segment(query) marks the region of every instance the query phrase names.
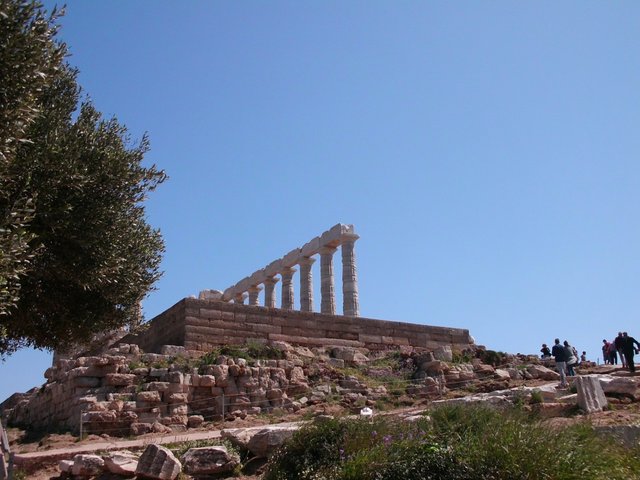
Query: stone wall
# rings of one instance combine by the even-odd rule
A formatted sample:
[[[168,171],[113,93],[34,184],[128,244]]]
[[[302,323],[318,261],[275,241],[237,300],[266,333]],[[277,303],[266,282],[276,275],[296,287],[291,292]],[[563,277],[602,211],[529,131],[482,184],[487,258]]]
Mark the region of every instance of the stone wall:
[[[381,350],[399,346],[410,346],[433,350],[444,345],[449,345],[456,351],[468,350],[474,343],[467,329],[450,328],[363,318],[236,304],[219,301],[185,298],[153,320],[143,335],[131,335],[122,339],[122,343],[137,344],[145,351],[158,353],[163,344],[184,345],[189,350],[208,351],[218,346],[228,344],[244,344],[248,339],[260,342],[271,341],[280,341],[312,347],[335,346],[363,347],[373,350]]]
[[[184,299],[162,313],[152,319],[147,328],[139,334],[126,336],[119,342],[124,344],[131,343],[138,344],[143,351],[159,353],[162,345],[184,345],[186,331],[185,326],[187,299]]]
[[[214,364],[189,367],[190,353],[177,345],[162,349],[166,354],[142,353],[137,345],[120,344],[103,355],[73,359],[60,359],[44,373],[48,381],[41,388],[33,391],[7,410],[9,424],[36,430],[68,429],[76,433],[80,432],[80,423],[84,433],[107,433],[113,435],[135,435],[152,432],[165,433],[199,425],[206,419],[220,419],[232,412],[238,414],[268,412],[275,408],[296,408],[289,395],[302,394],[309,389],[300,360],[254,360],[250,366],[246,360],[219,357]]]

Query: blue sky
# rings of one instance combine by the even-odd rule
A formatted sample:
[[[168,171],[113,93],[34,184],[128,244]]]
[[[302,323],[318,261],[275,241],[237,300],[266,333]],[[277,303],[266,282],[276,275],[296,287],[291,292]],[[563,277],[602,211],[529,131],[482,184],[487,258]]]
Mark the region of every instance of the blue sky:
[[[601,340],[623,329],[639,337],[640,219],[640,134],[640,3],[631,1],[495,2],[326,1],[322,2],[203,2],[133,1],[91,2],[69,0],[60,34],[71,50],[70,63],[80,69],[79,81],[99,110],[127,125],[134,140],[148,131],[153,147],[146,160],[166,170],[170,178],[147,202],[149,222],[162,230],[167,244],[163,278],[143,305],[149,319],[186,296],[207,288],[226,288],[339,222],[353,224],[362,238],[356,243],[361,314],[367,317],[468,328],[478,343],[500,351],[537,353],[541,343],[565,338],[594,360],[600,355]],[[24,351],[0,365],[0,398],[43,382],[42,374],[50,361],[47,354]],[[314,267],[316,289],[319,281],[317,261]]]

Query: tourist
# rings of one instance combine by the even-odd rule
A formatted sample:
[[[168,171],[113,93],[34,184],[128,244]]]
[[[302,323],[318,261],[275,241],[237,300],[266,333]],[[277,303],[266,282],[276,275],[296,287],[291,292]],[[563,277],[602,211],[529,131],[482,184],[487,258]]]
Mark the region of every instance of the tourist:
[[[640,344],[635,338],[628,336],[627,332],[623,332],[623,353],[626,360],[626,364],[628,367],[630,372],[635,372],[634,358],[634,354],[638,352],[637,348],[640,348]],[[638,347],[636,348],[634,347],[634,343]]]
[[[617,365],[618,361],[617,354],[617,350],[614,342],[608,342],[609,347],[608,351],[609,357],[609,363],[612,365]]]
[[[577,365],[578,359],[577,355],[574,353],[575,349],[571,346],[567,340],[565,340],[564,343],[565,358],[567,369],[567,376],[575,376],[575,372],[574,367]]]
[[[626,361],[626,360],[623,353],[625,340],[622,332],[618,332],[618,336],[614,339],[614,343],[617,353],[620,357],[623,368],[627,368]]]
[[[586,355],[586,351],[583,351],[580,357],[580,362],[583,363],[587,361]]]
[[[609,342],[605,339],[602,340],[603,344],[602,348],[603,358],[604,364],[609,364],[610,362],[610,356],[609,352],[610,348],[610,342]]]
[[[561,344],[560,345],[560,340],[556,338],[554,342],[555,342],[551,352],[555,360],[556,367],[560,375],[560,381],[561,379],[560,387],[565,389],[568,385],[566,377],[566,357],[565,350]]]
[[[541,358],[543,359],[551,357],[551,352],[549,348],[546,344],[542,344],[541,353]]]

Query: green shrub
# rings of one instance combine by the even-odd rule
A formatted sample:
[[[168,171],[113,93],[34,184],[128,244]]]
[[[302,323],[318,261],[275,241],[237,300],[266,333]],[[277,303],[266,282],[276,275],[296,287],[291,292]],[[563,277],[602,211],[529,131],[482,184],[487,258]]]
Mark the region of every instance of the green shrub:
[[[503,364],[505,360],[507,354],[503,352],[499,351],[487,350],[478,350],[477,357],[480,358],[483,363],[491,365],[495,367]]]
[[[562,429],[549,429],[522,409],[500,410],[484,406],[453,405],[437,407],[429,412],[429,417],[412,424],[391,419],[333,421],[307,427],[300,431],[271,458],[265,480],[357,480],[425,479],[440,480],[466,480],[485,479],[500,480],[599,479],[618,480],[638,478],[640,467],[640,449],[629,449],[597,436],[589,424],[580,424]]]
[[[544,403],[544,398],[542,392],[539,390],[533,390],[531,393],[530,399],[529,403],[533,405],[536,404],[540,404]]]

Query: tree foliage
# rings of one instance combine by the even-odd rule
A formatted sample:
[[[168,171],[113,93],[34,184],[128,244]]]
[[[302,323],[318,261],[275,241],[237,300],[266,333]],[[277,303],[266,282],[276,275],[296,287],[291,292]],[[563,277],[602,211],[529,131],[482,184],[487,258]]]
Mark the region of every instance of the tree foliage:
[[[133,145],[126,130],[116,119],[104,120],[89,100],[82,101],[76,72],[58,57],[66,48],[53,40],[55,17],[46,17],[39,5],[1,0],[3,20],[29,31],[33,22],[45,22],[44,34],[36,38],[15,34],[2,45],[8,52],[2,60],[10,70],[20,58],[13,44],[49,42],[48,61],[53,65],[38,88],[18,112],[9,102],[3,88],[0,110],[2,143],[11,147],[3,150],[5,160],[0,179],[3,193],[0,197],[0,211],[4,212],[0,278],[0,286],[5,292],[0,309],[0,353],[9,353],[22,346],[59,349],[90,339],[94,333],[139,323],[139,303],[160,276],[159,266],[164,248],[160,233],[147,225],[143,203],[148,193],[166,178],[155,166],[145,167],[141,164],[150,144],[146,136]],[[13,84],[29,88],[30,82],[20,78],[23,73],[17,73]],[[5,248],[20,242],[20,251]],[[30,52],[36,48],[22,47],[23,51]],[[26,121],[18,117],[23,110]],[[10,125],[25,125],[21,130]]]
[[[13,171],[19,146],[29,142],[28,129],[40,111],[39,100],[44,91],[52,82],[62,63],[66,50],[64,44],[55,41],[57,15],[55,11],[49,16],[35,3],[24,3],[8,0],[0,0],[0,315],[7,314],[9,308],[16,304],[20,288],[20,275],[24,274],[33,252],[29,249],[29,241],[32,237],[25,227],[33,215],[33,203],[20,178],[16,177]]]

